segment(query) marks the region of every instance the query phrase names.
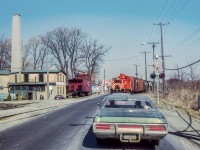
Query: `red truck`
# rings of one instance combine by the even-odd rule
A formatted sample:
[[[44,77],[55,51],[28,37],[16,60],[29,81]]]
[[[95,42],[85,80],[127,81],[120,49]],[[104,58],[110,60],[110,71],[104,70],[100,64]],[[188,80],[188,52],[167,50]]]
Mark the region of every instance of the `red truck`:
[[[68,89],[69,95],[76,96],[82,96],[83,94],[87,96],[91,93],[92,88],[91,87],[91,79],[89,75],[82,73],[78,73],[80,74],[76,74],[76,77],[72,79],[69,79],[68,82]]]

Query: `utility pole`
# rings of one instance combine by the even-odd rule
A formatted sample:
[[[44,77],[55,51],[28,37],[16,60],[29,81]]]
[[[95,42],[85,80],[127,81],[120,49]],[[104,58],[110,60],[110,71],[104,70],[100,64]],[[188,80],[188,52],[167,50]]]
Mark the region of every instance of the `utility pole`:
[[[136,74],[135,72],[136,78],[136,89],[138,92],[138,74],[137,67],[140,65],[134,64],[135,67],[136,65]]]
[[[149,42],[146,44],[152,44],[153,52],[153,63],[155,60],[155,50],[156,44],[159,44],[159,42]],[[156,93],[155,89],[156,91],[155,85],[156,87],[155,83],[155,79],[153,79],[153,93],[155,94]],[[153,72],[155,75],[155,70]]]
[[[178,77],[178,81],[180,79],[179,68],[177,64],[177,66]]]
[[[66,93],[69,97],[69,93],[68,89],[69,85],[68,87],[69,82],[68,84],[69,77],[68,66],[68,62],[69,61],[65,60],[65,66],[66,78],[65,77],[66,81]]]
[[[48,50],[47,53],[47,65],[46,63],[47,69],[47,100],[49,100],[49,65],[48,62],[49,64],[48,60],[49,62],[48,57]]]
[[[105,94],[105,67],[104,69],[104,76],[103,89],[103,94]]]
[[[168,25],[170,23],[165,24],[160,22],[161,23],[155,24],[152,25],[159,25],[160,26],[161,38],[161,50],[162,64],[163,72],[165,75],[165,67],[164,56],[163,43],[163,33],[162,28],[164,25]],[[163,79],[163,97],[165,97],[165,76]]]
[[[136,74],[135,72],[136,78],[138,78],[138,75],[137,66],[140,66],[136,64],[133,65],[136,66]]]
[[[145,52],[141,52],[139,53],[144,53],[145,55],[145,84],[146,82],[145,88],[147,93],[148,88],[147,90],[147,67],[146,54],[151,52],[143,51]]]

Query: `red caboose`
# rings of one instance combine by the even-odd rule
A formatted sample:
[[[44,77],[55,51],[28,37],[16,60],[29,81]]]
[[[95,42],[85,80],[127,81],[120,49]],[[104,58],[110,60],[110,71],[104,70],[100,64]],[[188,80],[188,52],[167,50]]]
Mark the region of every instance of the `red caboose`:
[[[91,77],[90,79],[89,75],[85,74],[81,73],[83,74],[76,74],[76,77],[72,79],[69,79],[68,82],[68,90],[70,95],[72,95],[81,96],[82,94],[89,95],[91,92]]]

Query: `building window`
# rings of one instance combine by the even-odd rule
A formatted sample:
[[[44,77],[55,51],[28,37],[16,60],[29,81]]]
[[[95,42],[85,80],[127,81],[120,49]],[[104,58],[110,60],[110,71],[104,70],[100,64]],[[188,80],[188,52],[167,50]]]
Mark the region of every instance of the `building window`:
[[[10,86],[10,90],[14,90],[14,86]]]
[[[57,82],[59,82],[59,74],[57,74]]]
[[[26,86],[22,86],[22,90],[26,90]]]
[[[62,92],[62,87],[60,87],[60,94],[64,94]]]
[[[57,93],[59,96],[59,87],[57,87]]]
[[[33,91],[33,86],[29,86],[29,91]]]
[[[63,88],[63,95],[64,93],[64,86]]]
[[[15,83],[17,83],[17,75],[15,75]]]
[[[20,90],[20,86],[15,86],[15,90]]]
[[[40,72],[39,77],[39,82],[44,82],[44,74],[41,74]]]
[[[41,85],[37,87],[37,91],[45,91],[45,87]]]
[[[62,82],[62,74],[60,74],[60,82]]]
[[[63,82],[65,82],[65,75],[63,75]]]
[[[24,82],[29,82],[29,74],[24,74]]]

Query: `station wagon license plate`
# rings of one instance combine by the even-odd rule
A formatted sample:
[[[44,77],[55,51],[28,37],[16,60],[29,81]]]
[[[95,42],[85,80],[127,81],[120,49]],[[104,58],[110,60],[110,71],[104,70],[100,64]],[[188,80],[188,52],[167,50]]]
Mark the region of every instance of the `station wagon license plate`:
[[[137,139],[137,135],[135,134],[124,134],[123,137],[124,140],[130,140],[128,139],[136,140]]]

